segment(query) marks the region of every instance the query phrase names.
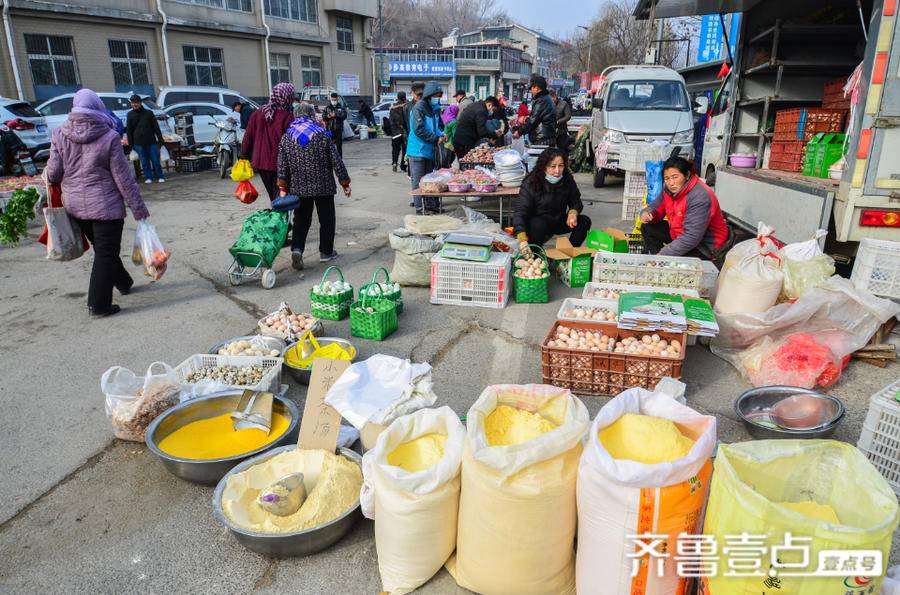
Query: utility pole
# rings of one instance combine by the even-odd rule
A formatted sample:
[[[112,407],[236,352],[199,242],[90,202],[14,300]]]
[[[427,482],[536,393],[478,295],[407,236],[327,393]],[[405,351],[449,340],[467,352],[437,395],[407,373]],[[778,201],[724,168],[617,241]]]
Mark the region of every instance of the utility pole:
[[[645,63],[652,64],[656,62],[655,56],[653,53],[653,26],[656,19],[656,11],[658,0],[651,0],[650,11],[648,21],[648,35],[645,53]]]
[[[378,4],[377,8],[378,12],[378,23],[379,27],[378,36],[378,71],[376,76],[378,93],[373,99],[374,103],[380,101],[381,95],[383,70],[383,63],[384,33],[382,9],[382,0],[378,0]]]
[[[592,49],[593,37],[592,33],[593,29],[593,23],[590,28],[580,25],[577,26],[582,29],[583,29],[587,32],[589,44],[588,50],[587,63],[587,67],[586,69],[590,75],[591,71],[592,61],[591,63],[592,55]]]

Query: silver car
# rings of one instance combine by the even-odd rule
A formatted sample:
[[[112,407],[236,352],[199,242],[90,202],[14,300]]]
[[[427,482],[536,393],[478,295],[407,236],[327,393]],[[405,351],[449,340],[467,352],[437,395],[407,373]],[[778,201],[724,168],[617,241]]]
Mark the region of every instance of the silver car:
[[[67,93],[48,100],[37,107],[37,111],[45,117],[49,132],[62,125],[66,120],[72,109],[74,93]],[[97,93],[104,105],[125,125],[128,113],[131,109],[130,102],[131,93],[102,92]],[[161,131],[165,134],[173,133],[168,123],[166,115],[149,96],[141,95],[144,106],[153,112],[160,126]]]
[[[42,161],[49,158],[50,140],[50,134],[46,120],[41,113],[34,109],[29,103],[15,99],[0,97],[0,123],[10,128],[29,150],[33,159]]]

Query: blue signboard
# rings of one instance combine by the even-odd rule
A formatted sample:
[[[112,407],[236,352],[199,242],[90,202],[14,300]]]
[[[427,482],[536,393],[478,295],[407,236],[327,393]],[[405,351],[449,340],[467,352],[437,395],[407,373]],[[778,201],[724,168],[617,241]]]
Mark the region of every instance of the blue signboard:
[[[425,77],[446,78],[455,76],[455,62],[408,61],[391,61],[389,64],[389,76],[394,78],[403,77],[414,77],[421,78]]]
[[[722,59],[722,30],[719,14],[708,14],[702,16],[700,32],[699,46],[697,52],[697,63],[704,63]]]
[[[740,25],[741,13],[731,13],[731,20],[728,35],[728,39],[732,58],[734,57],[736,50],[736,41],[739,35]]]

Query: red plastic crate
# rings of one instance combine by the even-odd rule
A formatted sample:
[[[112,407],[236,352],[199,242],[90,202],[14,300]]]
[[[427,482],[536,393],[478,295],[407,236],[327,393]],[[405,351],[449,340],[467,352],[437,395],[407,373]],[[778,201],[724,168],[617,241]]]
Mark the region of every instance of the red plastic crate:
[[[793,108],[789,109],[781,110],[776,111],[776,125],[779,123],[786,123],[799,122],[806,108]]]
[[[777,153],[790,155],[805,154],[806,148],[806,144],[803,142],[798,140],[786,141],[776,141],[778,140],[772,142],[772,147],[771,151],[773,155]]]
[[[846,79],[842,78],[840,78],[827,81],[824,85],[823,92],[823,96],[827,96],[833,94],[839,93],[843,96],[843,89],[846,83]]]
[[[774,170],[793,172],[800,172],[802,169],[802,160],[794,162],[795,161],[778,161],[774,160],[770,157],[768,168]]]

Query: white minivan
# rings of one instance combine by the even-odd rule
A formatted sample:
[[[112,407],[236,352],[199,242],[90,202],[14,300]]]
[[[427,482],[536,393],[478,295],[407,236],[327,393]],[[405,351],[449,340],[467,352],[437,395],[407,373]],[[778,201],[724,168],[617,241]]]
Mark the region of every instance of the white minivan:
[[[231,108],[237,101],[248,104],[255,109],[260,105],[234,90],[225,88],[201,86],[162,86],[157,99],[157,104],[163,108],[180,103],[213,103]]]
[[[693,158],[694,112],[705,113],[708,105],[699,99],[693,111],[682,75],[669,68],[653,65],[619,65],[607,67],[602,73],[603,81],[601,89],[593,98],[592,123],[592,144],[595,158],[594,173],[594,187],[604,187],[607,174],[624,175],[619,156],[630,147],[637,145],[636,149],[655,145],[662,148],[661,154],[668,155],[677,146],[680,155],[688,159]]]

